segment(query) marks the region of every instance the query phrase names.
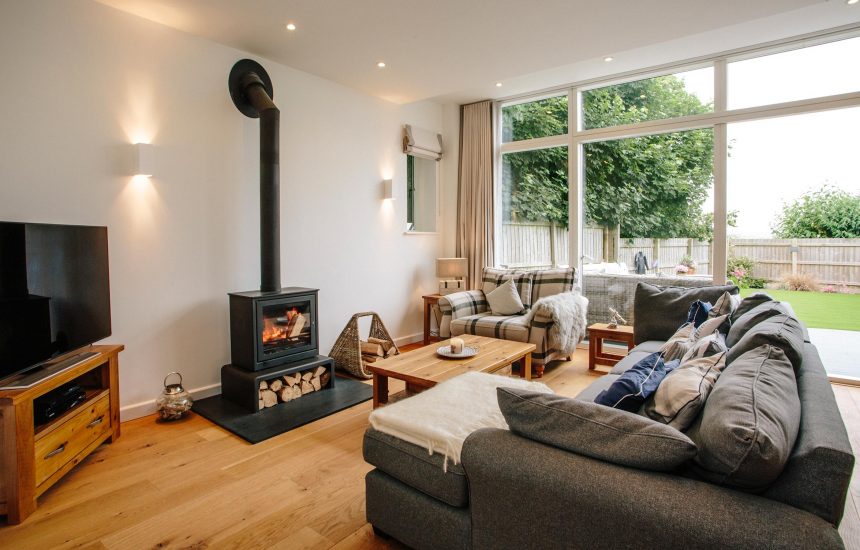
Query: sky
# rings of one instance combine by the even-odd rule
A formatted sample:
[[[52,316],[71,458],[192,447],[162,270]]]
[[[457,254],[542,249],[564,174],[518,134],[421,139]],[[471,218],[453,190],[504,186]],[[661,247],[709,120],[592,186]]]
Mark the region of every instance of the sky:
[[[770,237],[772,225],[785,203],[790,203],[808,191],[818,189],[827,184],[856,194],[860,192],[860,107],[732,124],[728,126],[730,153],[728,164],[728,209],[738,211],[738,227],[729,227],[729,235],[739,237]],[[734,109],[856,91],[860,91],[860,37],[804,49],[730,63],[728,74],[728,100],[730,109]],[[713,101],[712,68],[679,74],[688,90],[705,102]],[[712,199],[708,199],[704,209],[712,210]]]

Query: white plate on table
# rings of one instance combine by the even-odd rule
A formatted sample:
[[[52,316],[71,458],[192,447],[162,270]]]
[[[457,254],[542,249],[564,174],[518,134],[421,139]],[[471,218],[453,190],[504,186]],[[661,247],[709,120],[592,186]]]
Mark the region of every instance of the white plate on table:
[[[478,352],[478,348],[474,346],[464,346],[463,351],[459,353],[452,353],[450,345],[440,347],[436,349],[437,354],[443,357],[455,359],[461,359],[475,356]]]

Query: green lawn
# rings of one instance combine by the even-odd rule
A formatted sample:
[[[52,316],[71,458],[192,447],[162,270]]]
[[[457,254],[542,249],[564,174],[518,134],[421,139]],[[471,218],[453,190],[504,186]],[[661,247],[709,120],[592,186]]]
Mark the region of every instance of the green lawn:
[[[741,289],[741,296],[746,296],[759,292],[765,292],[776,300],[789,302],[797,315],[808,327],[860,331],[860,294],[843,294],[764,289]]]

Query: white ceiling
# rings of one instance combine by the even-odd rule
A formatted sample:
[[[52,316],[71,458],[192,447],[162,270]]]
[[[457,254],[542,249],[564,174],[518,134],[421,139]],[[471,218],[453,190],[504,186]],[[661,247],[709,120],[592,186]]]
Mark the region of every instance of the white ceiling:
[[[636,67],[635,51],[662,44],[672,45],[675,58],[687,57],[680,40],[704,33],[717,45],[738,40],[737,32],[724,28],[746,24],[747,33],[774,34],[773,24],[755,25],[755,20],[776,16],[790,22],[791,32],[806,32],[858,20],[860,6],[846,6],[843,0],[662,0],[633,1],[560,0],[292,0],[96,0],[113,7],[177,29],[243,50],[397,103],[433,98],[461,102],[487,97],[495,97],[573,80],[577,72],[561,68],[591,66],[591,73]],[[287,22],[294,22],[298,29],[291,32],[284,29]],[[610,65],[601,60],[608,54],[617,57]],[[384,70],[375,66],[380,59],[388,64]],[[722,41],[718,29],[724,29],[726,42]],[[751,35],[748,43],[762,42]]]

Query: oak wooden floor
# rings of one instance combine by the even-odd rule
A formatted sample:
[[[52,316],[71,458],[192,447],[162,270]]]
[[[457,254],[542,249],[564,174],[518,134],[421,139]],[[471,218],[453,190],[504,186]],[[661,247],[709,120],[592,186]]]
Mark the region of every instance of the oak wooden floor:
[[[370,468],[361,458],[361,440],[371,408],[368,402],[253,446],[195,415],[173,424],[158,424],[152,416],[122,424],[122,437],[113,445],[104,445],[40,499],[37,511],[21,526],[0,526],[0,549],[81,548],[94,549],[201,548],[334,548],[338,549],[399,548],[398,544],[375,537],[364,517],[364,475]],[[543,380],[562,395],[574,395],[600,375],[587,371],[587,352],[580,349],[571,361],[548,370]],[[860,388],[833,386],[856,452],[860,451]],[[855,476],[841,530],[848,547],[860,549],[860,476]],[[392,380],[392,392],[399,389]]]

